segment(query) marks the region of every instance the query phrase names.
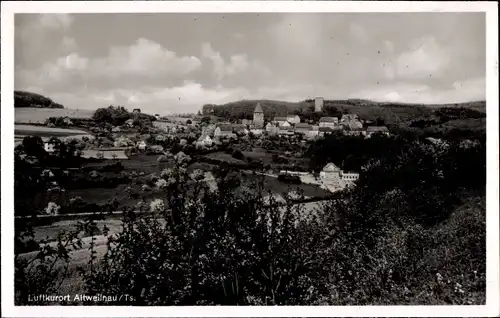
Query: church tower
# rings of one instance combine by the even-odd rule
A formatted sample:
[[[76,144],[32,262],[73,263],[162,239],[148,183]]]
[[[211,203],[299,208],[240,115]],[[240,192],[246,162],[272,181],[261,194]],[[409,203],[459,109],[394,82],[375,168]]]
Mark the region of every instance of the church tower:
[[[254,111],[253,120],[254,125],[260,127],[262,127],[264,123],[264,113],[262,108],[258,102]]]

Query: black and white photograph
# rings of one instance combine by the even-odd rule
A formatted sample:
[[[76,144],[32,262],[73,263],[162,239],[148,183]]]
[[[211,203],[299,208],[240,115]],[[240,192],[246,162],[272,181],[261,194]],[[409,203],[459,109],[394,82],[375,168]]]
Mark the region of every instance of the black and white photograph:
[[[390,4],[366,11],[325,9],[309,12],[306,2],[294,3],[291,12],[284,1],[238,10],[234,3],[224,11],[224,3],[186,1],[178,10],[169,10],[168,0],[156,11],[135,1],[120,4],[137,10],[120,11],[120,5],[104,1],[85,12],[85,5],[58,11],[56,2],[41,12],[9,6],[9,17],[2,9],[2,280],[11,282],[9,298],[2,291],[2,307],[31,307],[31,316],[50,314],[49,308],[108,306],[125,307],[120,315],[133,314],[134,307],[202,307],[241,306],[242,316],[246,307],[323,306],[382,306],[390,317],[390,306],[460,306],[472,317],[472,308],[498,314],[498,255],[490,257],[491,251],[498,253],[498,39],[488,36],[499,25],[487,23],[495,3],[476,2],[445,10],[411,10],[411,1],[400,12],[385,10]],[[4,22],[13,30],[7,43]],[[490,234],[497,242],[486,242]],[[496,50],[489,52],[492,39]]]

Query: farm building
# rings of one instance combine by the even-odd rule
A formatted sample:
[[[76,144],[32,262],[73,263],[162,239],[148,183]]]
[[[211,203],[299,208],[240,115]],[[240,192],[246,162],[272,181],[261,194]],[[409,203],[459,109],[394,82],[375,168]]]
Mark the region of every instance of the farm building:
[[[133,113],[141,113],[141,109],[137,108],[135,109],[133,109]]]

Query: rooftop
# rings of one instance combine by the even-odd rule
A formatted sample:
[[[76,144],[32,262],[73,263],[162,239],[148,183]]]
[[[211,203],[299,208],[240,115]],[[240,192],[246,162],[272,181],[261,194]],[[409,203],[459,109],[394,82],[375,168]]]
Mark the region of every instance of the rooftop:
[[[260,104],[261,103],[257,103],[256,108],[255,107],[254,113],[263,113],[263,110]]]
[[[380,132],[378,131],[388,132],[388,128],[384,126],[370,126],[368,127],[367,127],[366,131],[369,132]]]
[[[319,122],[332,122],[336,123],[338,122],[338,118],[336,117],[324,117],[320,118]]]

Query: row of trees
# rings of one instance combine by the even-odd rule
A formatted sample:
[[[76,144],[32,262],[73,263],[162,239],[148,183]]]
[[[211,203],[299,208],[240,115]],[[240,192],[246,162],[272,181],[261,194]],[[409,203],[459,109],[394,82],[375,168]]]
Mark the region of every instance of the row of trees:
[[[120,126],[124,125],[127,120],[132,119],[135,121],[134,124],[136,126],[151,126],[151,122],[155,120],[155,117],[153,116],[141,113],[132,113],[127,110],[122,106],[114,106],[112,105],[106,108],[100,108],[96,110],[93,116],[93,120],[99,125],[108,123],[114,126]]]
[[[64,106],[60,104],[56,103],[51,99],[42,95],[34,93],[22,91],[14,91],[14,107],[17,108],[25,107],[48,108],[64,108]]]

